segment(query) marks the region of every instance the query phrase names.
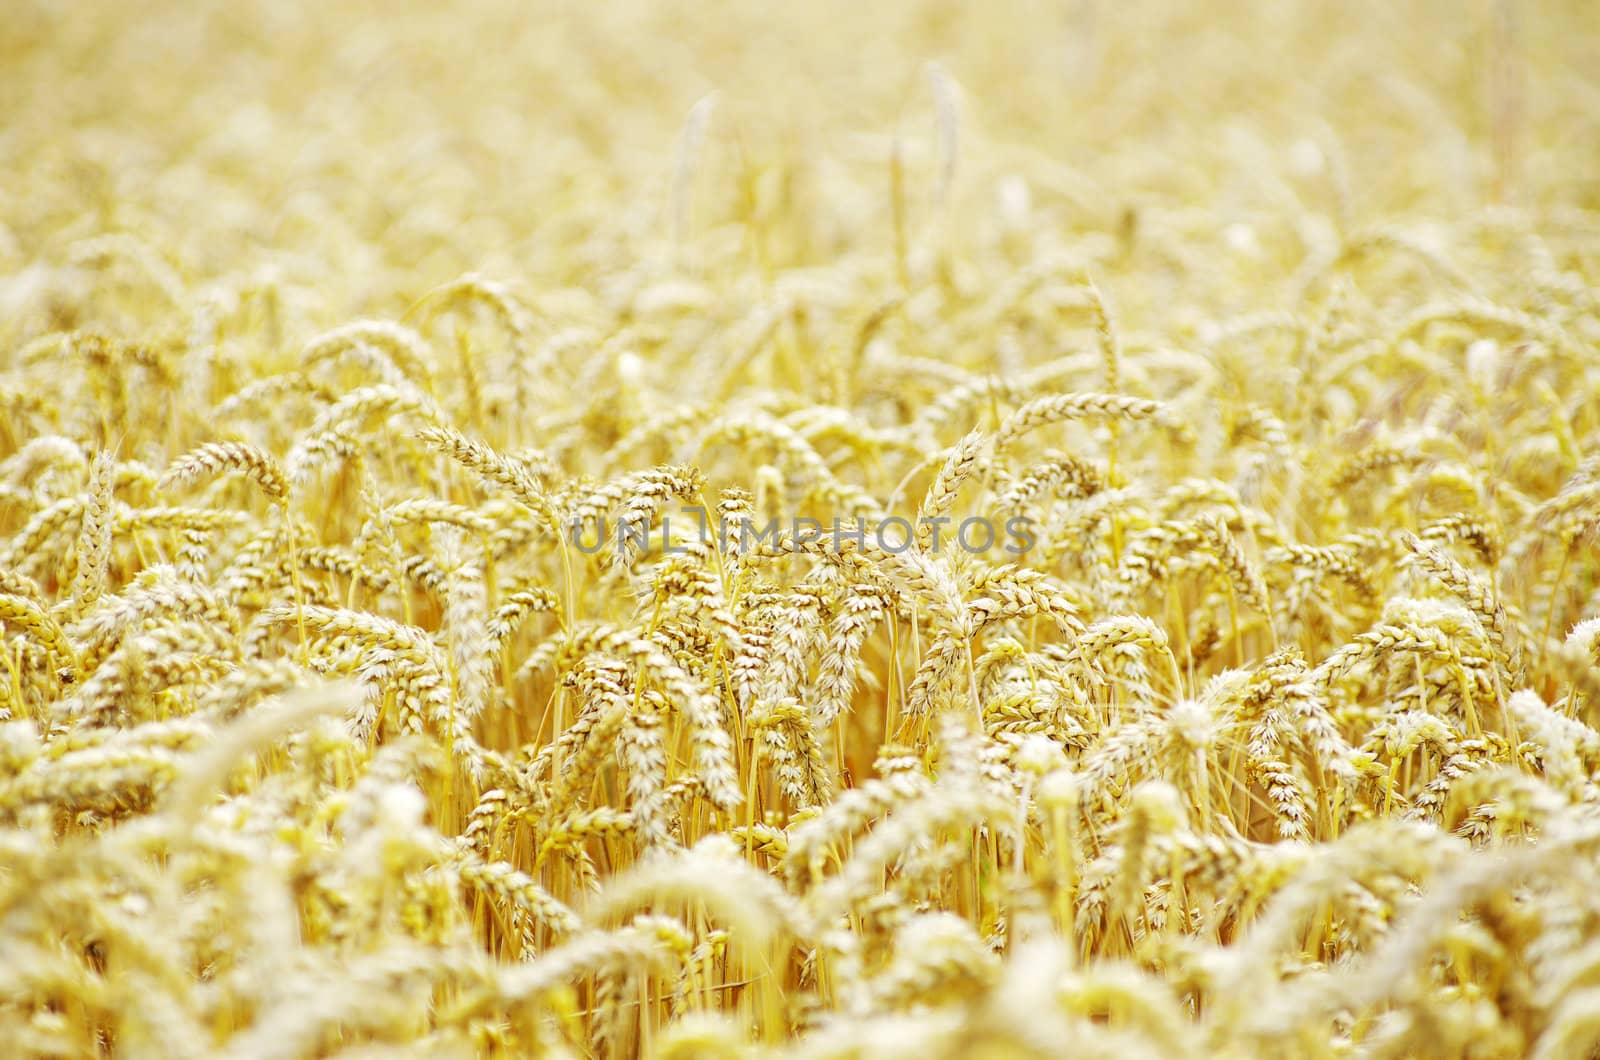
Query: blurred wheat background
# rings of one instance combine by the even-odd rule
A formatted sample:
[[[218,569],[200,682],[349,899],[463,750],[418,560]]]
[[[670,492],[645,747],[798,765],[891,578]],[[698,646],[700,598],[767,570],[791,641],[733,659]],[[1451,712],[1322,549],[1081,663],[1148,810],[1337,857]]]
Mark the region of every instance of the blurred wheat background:
[[[1600,1026],[1600,16],[1588,2],[680,4],[10,4],[0,24],[0,1051],[19,1056],[1081,1057],[1594,1056]],[[1031,519],[1037,545],[1025,553],[738,535],[581,548],[568,529],[675,515],[685,505],[733,520]]]

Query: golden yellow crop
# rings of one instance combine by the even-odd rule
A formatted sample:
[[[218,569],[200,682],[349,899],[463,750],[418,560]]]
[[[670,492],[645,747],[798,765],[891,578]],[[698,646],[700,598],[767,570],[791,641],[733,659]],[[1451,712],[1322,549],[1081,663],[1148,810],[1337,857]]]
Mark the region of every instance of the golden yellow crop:
[[[661,4],[11,3],[0,25],[0,1056],[265,1058],[403,1056],[806,1058],[1591,1056],[1600,1039],[1600,16],[1578,0],[1375,3],[849,2]]]

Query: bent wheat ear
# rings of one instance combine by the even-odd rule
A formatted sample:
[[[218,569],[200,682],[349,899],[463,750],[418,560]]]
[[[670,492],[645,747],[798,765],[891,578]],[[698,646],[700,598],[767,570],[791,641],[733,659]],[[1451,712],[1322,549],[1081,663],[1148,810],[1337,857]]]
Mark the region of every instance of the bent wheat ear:
[[[28,598],[10,593],[0,593],[0,622],[17,627],[29,633],[43,646],[71,665],[77,663],[78,653],[59,624],[38,604]]]
[[[582,929],[582,922],[574,912],[552,896],[528,875],[503,862],[485,862],[463,851],[454,869],[462,882],[478,889],[510,909],[527,916],[537,925],[558,936],[572,935]]]
[[[452,428],[430,426],[419,431],[416,436],[426,445],[438,452],[449,457],[487,482],[506,490],[519,501],[541,515],[549,525],[560,531],[550,500],[533,472],[525,465],[496,451],[486,444],[468,438]]]
[[[1414,534],[1407,533],[1401,537],[1405,546],[1420,562],[1423,568],[1479,616],[1505,663],[1515,687],[1522,679],[1521,638],[1513,627],[1506,610],[1483,580],[1470,572],[1460,563],[1438,548],[1428,544]]]
[[[940,468],[917,511],[915,536],[918,549],[927,551],[932,540],[935,528],[932,520],[944,517],[951,507],[962,484],[978,467],[984,444],[984,436],[981,431],[973,430],[959,442]]]
[[[1214,516],[1202,520],[1200,525],[1224,572],[1237,593],[1254,608],[1270,619],[1271,613],[1265,585],[1260,576],[1222,520]]]
[[[244,474],[275,502],[285,502],[289,493],[288,480],[283,470],[269,454],[255,446],[239,442],[222,442],[203,445],[173,462],[163,474],[159,484],[164,488],[190,483],[204,477],[209,477],[232,471]]]
[[[300,360],[308,368],[353,346],[365,343],[382,350],[400,369],[408,381],[426,387],[429,379],[428,365],[434,360],[424,340],[414,332],[400,325],[384,321],[357,321],[326,332],[307,343],[301,351]]]
[[[1143,420],[1155,417],[1163,411],[1164,405],[1158,401],[1126,397],[1114,394],[1074,393],[1041,398],[1028,402],[1001,423],[994,440],[994,451],[997,457],[1018,439],[1029,432],[1052,423],[1080,419],[1125,420]]]

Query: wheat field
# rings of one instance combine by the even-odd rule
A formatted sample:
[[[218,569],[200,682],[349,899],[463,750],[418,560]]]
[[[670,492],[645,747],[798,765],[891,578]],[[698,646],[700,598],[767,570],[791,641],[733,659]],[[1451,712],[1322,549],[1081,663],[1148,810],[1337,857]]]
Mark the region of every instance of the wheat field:
[[[551,4],[9,2],[0,29],[0,1056],[872,1058],[1596,1056],[1600,1034],[1600,15],[1588,2],[1064,3]]]

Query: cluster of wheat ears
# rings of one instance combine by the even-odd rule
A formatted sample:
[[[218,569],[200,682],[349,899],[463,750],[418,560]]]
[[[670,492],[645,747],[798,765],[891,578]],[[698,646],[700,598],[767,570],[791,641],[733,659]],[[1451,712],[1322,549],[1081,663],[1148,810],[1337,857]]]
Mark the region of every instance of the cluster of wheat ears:
[[[0,575],[0,1048],[11,1055],[870,1057],[1593,1055],[1600,1023],[1600,188],[1600,32],[1584,4],[1076,6],[807,5],[390,12],[373,7],[62,8],[23,0],[0,32]],[[1032,526],[1031,549],[934,547],[933,519]],[[793,519],[916,527],[908,539],[793,532]],[[605,524],[694,527],[696,507],[711,531],[596,541]]]

